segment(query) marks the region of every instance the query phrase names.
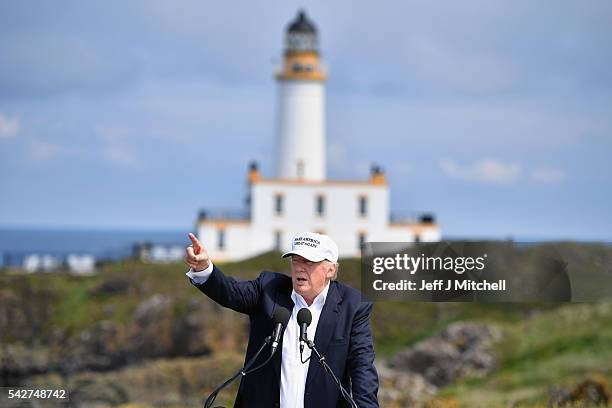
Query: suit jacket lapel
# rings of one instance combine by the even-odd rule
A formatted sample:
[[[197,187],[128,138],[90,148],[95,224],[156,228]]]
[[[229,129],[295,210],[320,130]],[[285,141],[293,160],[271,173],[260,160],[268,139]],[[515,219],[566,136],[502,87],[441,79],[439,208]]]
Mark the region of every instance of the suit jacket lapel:
[[[332,281],[329,289],[327,298],[318,321],[314,342],[317,350],[324,356],[337,322],[339,311],[339,305],[341,298],[338,292],[336,283]],[[319,364],[314,353],[313,352],[308,371],[306,383],[307,384],[311,381],[314,371],[313,365],[319,368]]]

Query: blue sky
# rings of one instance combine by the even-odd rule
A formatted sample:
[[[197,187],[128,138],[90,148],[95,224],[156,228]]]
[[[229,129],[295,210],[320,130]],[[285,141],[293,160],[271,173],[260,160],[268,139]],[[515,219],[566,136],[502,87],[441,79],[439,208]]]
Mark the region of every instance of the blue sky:
[[[276,93],[273,71],[280,61],[285,26],[302,6],[318,26],[323,57],[330,73],[327,88],[328,177],[333,178],[366,178],[371,162],[382,164],[390,179],[393,211],[434,211],[446,236],[612,239],[612,46],[612,4],[608,1],[571,2],[491,1],[443,2],[409,1],[384,2],[342,1],[229,3],[194,1],[0,2],[0,226],[191,229],[199,207],[241,207],[245,195],[247,162],[259,159],[264,173],[272,176]]]

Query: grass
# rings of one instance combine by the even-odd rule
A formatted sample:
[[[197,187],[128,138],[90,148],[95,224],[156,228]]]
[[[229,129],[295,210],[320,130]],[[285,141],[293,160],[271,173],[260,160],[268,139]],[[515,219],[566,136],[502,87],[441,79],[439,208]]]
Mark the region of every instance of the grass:
[[[570,387],[596,373],[612,383],[612,303],[584,304],[528,303],[524,304],[422,303],[377,302],[374,306],[371,322],[377,356],[390,357],[400,350],[440,331],[452,322],[468,320],[497,324],[505,334],[504,340],[495,347],[500,360],[499,370],[485,378],[467,378],[439,391],[440,401],[445,400],[462,407],[546,406],[551,387]],[[174,300],[174,316],[183,316],[191,299],[208,302],[204,296],[189,284],[184,264],[152,265],[131,260],[103,266],[97,275],[82,277],[62,273],[25,275],[0,272],[0,306],[13,309],[25,316],[21,322],[14,319],[0,337],[3,342],[25,341],[28,335],[31,341],[43,339],[54,329],[62,329],[75,336],[102,320],[109,320],[126,325],[130,324],[137,305],[157,293],[169,296]],[[225,273],[241,279],[254,279],[263,269],[288,273],[290,264],[276,252],[271,252],[243,262],[219,264]],[[340,261],[339,280],[359,289],[361,269],[360,260],[349,259]],[[216,310],[210,324],[227,324],[237,332],[243,333],[242,320]],[[124,282],[123,289],[116,292],[99,292],[100,286],[113,280]],[[608,256],[599,246],[592,249],[602,260]],[[572,246],[572,250],[579,254],[579,248]],[[222,398],[232,398],[230,393]],[[245,344],[238,342],[238,349]]]
[[[591,376],[598,375],[612,382],[612,303],[566,305],[555,310],[550,310],[516,323],[502,325],[507,339],[498,345],[497,352],[501,360],[500,369],[495,373],[483,379],[466,379],[443,390],[441,396],[452,397],[458,400],[461,406],[483,406],[490,407],[507,406],[512,403],[516,406],[546,406],[551,388],[557,387],[571,387]]]

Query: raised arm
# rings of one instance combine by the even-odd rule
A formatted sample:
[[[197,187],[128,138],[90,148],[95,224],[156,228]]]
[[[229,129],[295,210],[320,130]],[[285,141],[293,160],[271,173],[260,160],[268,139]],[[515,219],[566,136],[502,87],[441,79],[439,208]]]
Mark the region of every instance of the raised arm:
[[[187,274],[192,284],[213,300],[223,306],[242,313],[251,314],[258,306],[261,294],[261,288],[259,279],[248,281],[239,281],[222,273],[220,269],[213,265],[209,257],[207,250],[194,234],[190,233],[189,238],[192,244],[186,248],[185,263],[192,268]]]

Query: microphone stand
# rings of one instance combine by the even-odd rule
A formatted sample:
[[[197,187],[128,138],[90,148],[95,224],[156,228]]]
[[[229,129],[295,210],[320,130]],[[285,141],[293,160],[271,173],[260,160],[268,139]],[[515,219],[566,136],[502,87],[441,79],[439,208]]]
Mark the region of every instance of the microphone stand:
[[[311,340],[306,339],[306,344],[316,356],[319,362],[325,370],[332,378],[340,392],[346,401],[350,404],[352,408],[358,408],[357,404],[356,404],[351,395],[347,392],[333,372],[331,368],[327,363],[325,357],[319,353],[314,344]]]
[[[207,398],[204,403],[204,408],[210,408],[214,402],[219,392],[234,381],[240,376],[244,376],[257,370],[262,367],[270,361],[273,356],[273,354],[263,363],[251,370],[249,369],[254,363],[258,357],[262,352],[272,341],[272,337],[269,336],[264,339],[264,342],[254,356],[234,375],[216,388]]]

